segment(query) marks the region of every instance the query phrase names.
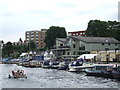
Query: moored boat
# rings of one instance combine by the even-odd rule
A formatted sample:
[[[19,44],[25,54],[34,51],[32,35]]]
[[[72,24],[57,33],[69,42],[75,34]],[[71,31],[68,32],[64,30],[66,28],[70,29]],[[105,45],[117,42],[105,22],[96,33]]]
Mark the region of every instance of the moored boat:
[[[112,73],[113,78],[118,79],[120,79],[120,66],[116,66],[118,67],[114,67]]]
[[[81,62],[77,60],[78,61],[73,61],[73,62],[69,64],[69,70],[68,71],[72,72],[76,72],[80,71],[80,68],[79,67],[83,65],[83,62]]]
[[[89,76],[94,76],[107,77],[107,76],[109,73],[108,72],[104,72],[108,66],[109,68],[114,66],[112,65],[108,65],[110,64],[106,65],[108,64],[97,64],[92,67],[95,67],[85,71],[86,75]]]
[[[73,64],[69,64],[69,70],[67,71],[74,72],[85,72],[85,70],[89,68],[93,68],[93,64],[89,62],[84,62],[80,60],[78,60],[73,62],[71,63]]]
[[[61,66],[57,69],[60,70],[67,70],[68,69],[68,65],[66,64]]]
[[[42,61],[44,62],[40,65],[44,68],[50,68],[51,64],[50,66],[50,60],[46,60],[48,61]]]
[[[50,63],[50,68],[55,69],[59,68],[60,64],[60,62],[58,61],[50,61],[49,65]]]
[[[34,61],[29,61],[28,64],[24,65],[26,67],[30,67],[32,68],[36,67],[34,68],[41,67],[41,62],[33,60]]]

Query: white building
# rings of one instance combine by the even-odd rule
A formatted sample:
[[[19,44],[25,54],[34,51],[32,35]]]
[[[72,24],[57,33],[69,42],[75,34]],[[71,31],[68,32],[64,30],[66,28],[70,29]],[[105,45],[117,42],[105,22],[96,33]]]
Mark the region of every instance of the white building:
[[[55,54],[51,51],[45,51],[44,56],[44,60],[52,60],[56,59]]]

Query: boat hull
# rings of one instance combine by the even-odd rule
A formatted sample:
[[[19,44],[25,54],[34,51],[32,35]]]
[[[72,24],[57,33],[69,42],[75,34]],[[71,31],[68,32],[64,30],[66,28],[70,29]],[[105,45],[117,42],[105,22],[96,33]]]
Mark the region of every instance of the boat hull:
[[[102,76],[103,73],[101,71],[97,70],[95,71],[87,71],[85,72],[87,76]]]
[[[113,71],[112,74],[113,78],[118,79],[120,79],[120,72],[116,71]]]
[[[27,76],[25,75],[17,76],[9,75],[8,78],[27,78]]]

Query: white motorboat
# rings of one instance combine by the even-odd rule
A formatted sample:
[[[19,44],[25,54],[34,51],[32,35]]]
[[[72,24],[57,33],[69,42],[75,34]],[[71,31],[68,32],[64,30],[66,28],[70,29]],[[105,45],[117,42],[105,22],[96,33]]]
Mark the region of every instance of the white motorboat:
[[[82,61],[78,61],[80,60],[76,61],[75,61],[70,64],[69,65],[69,70],[67,71],[74,72],[85,72],[86,69],[94,67],[93,66],[93,64],[91,63],[85,63]]]

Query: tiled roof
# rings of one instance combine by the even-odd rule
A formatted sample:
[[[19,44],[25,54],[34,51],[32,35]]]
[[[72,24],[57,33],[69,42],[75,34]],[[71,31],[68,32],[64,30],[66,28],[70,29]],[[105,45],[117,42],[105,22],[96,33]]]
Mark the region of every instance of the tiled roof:
[[[112,37],[88,37],[74,36],[70,36],[73,38],[78,39],[84,42],[91,43],[120,43],[119,41]]]

